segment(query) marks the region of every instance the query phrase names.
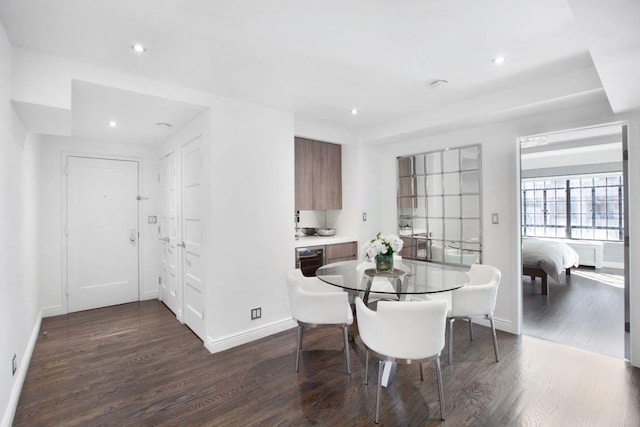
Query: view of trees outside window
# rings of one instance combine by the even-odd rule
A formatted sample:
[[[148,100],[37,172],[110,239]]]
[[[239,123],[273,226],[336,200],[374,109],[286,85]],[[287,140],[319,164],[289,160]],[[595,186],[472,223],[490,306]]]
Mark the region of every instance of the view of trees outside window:
[[[543,180],[522,180],[522,232],[524,236],[568,238],[575,239],[621,241],[624,235],[623,222],[623,204],[624,196],[622,176],[618,174],[608,176],[565,178],[550,178]]]

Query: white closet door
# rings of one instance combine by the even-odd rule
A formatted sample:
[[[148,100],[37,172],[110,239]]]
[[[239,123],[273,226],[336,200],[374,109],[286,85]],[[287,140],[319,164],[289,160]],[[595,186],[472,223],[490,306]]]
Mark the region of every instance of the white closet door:
[[[182,320],[182,314],[180,300],[180,288],[179,284],[180,272],[180,262],[178,245],[178,182],[176,152],[171,152],[162,160],[161,191],[162,205],[160,235],[161,241],[161,284],[160,288],[162,301],[177,315],[178,319]]]
[[[69,312],[84,310],[135,301],[139,300],[138,276],[138,162],[130,161],[77,157],[68,156],[67,161],[67,299]]]
[[[184,308],[184,321],[201,339],[205,340],[204,307],[205,299],[202,276],[203,269],[202,260],[202,214],[203,210],[202,169],[201,136],[181,146],[181,208],[182,241]]]

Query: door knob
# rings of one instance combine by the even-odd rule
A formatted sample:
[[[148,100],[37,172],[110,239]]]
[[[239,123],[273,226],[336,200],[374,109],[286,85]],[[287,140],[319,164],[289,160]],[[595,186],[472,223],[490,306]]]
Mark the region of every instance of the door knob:
[[[182,243],[179,243],[175,246],[179,247],[186,248],[186,246],[184,242],[180,242]]]

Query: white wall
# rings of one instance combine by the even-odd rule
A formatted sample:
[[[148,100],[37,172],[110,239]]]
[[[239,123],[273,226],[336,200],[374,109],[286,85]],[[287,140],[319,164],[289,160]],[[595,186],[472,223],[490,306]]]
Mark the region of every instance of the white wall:
[[[382,175],[377,188],[373,186],[368,189],[371,200],[376,192],[382,202],[382,228],[394,231],[396,226],[395,183],[395,156],[478,143],[482,143],[483,239],[483,261],[501,268],[503,274],[496,309],[497,328],[519,334],[521,306],[519,227],[519,152],[516,141],[521,136],[626,120],[630,125],[629,153],[630,181],[627,194],[630,204],[631,259],[630,264],[630,299],[632,314],[632,364],[640,366],[640,283],[633,278],[640,276],[640,251],[633,250],[640,242],[640,166],[640,136],[638,130],[638,113],[613,116],[607,103],[599,103],[535,116],[451,132],[405,140],[383,148]],[[496,225],[491,224],[491,216],[494,212],[499,214],[500,223]]]
[[[493,265],[502,271],[502,279],[495,313],[496,327],[513,333],[517,333],[515,304],[518,269],[517,264],[517,239],[508,239],[504,237],[512,234],[516,226],[516,205],[511,198],[517,185],[516,174],[516,138],[513,131],[502,126],[492,126],[487,128],[473,129],[424,138],[415,139],[385,147],[380,187],[383,199],[382,210],[382,222],[384,230],[397,231],[397,212],[395,200],[396,190],[396,157],[406,155],[479,143],[482,145],[482,222],[483,244],[483,263]],[[491,224],[491,213],[499,213],[500,223],[496,225]]]
[[[295,326],[290,317],[285,279],[286,272],[294,266],[294,237],[292,231],[292,218],[294,210],[294,128],[293,115],[279,111],[241,103],[230,103],[212,108],[208,157],[204,165],[210,175],[210,227],[204,238],[207,249],[207,310],[205,318],[207,329],[207,349],[217,351]],[[250,309],[262,306],[262,319],[250,321]]]
[[[38,208],[36,186],[38,173],[39,139],[32,135],[27,135],[10,103],[12,71],[11,48],[4,28],[0,23],[0,269],[2,276],[0,283],[0,382],[0,410],[2,414],[1,426],[7,426],[11,424],[30,357],[39,329],[40,319],[36,249],[39,241],[36,213]],[[13,376],[11,365],[15,353],[19,370]]]
[[[44,317],[67,313],[67,302],[64,290],[62,263],[63,259],[63,194],[62,190],[64,181],[63,166],[65,154],[89,155],[103,157],[135,159],[140,161],[141,196],[148,198],[139,202],[140,234],[140,299],[149,299],[158,297],[158,278],[157,225],[148,224],[147,219],[149,215],[159,216],[158,158],[155,149],[144,146],[134,146],[75,140],[67,137],[43,136],[40,170],[40,226],[41,232],[39,244],[40,252],[40,270],[41,302]]]

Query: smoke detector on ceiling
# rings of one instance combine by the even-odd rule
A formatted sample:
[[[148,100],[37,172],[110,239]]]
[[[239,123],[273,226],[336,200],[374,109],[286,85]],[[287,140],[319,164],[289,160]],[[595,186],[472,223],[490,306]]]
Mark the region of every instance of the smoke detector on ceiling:
[[[436,79],[428,84],[431,89],[441,89],[449,85],[449,81],[442,79]]]

